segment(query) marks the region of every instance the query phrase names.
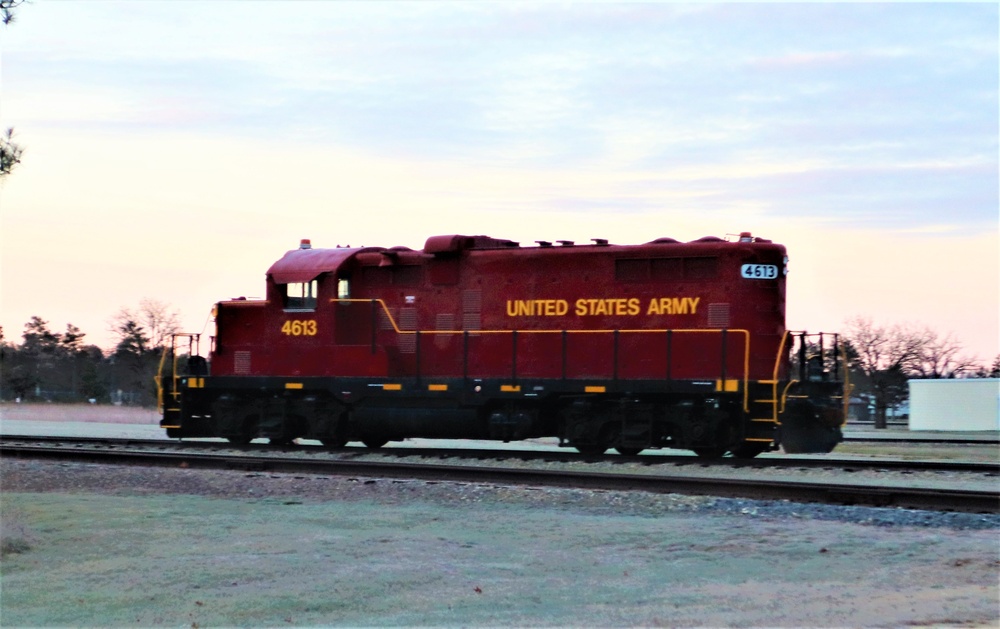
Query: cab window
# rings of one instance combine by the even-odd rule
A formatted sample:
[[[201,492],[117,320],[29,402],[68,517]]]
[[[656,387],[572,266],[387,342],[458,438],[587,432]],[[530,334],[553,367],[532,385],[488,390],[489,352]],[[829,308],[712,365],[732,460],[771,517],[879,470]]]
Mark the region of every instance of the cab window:
[[[301,310],[305,309],[312,310],[316,309],[317,299],[317,280],[303,283],[291,283],[287,285],[285,308],[290,309]]]

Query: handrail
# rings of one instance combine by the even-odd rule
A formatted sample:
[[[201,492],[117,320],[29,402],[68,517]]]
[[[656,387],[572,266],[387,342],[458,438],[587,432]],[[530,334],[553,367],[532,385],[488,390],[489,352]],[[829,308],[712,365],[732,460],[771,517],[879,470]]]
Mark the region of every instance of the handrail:
[[[176,332],[171,334],[171,342],[169,346],[164,345],[154,380],[157,388],[157,403],[158,411],[162,414],[164,410],[164,402],[163,372],[168,352],[173,356],[171,368],[171,389],[170,394],[175,402],[180,396],[178,385],[181,376],[177,370],[178,360],[176,341],[179,337],[189,338],[190,355],[196,355],[201,333]]]
[[[401,330],[384,300],[380,298],[330,298],[331,303],[378,303],[395,333],[403,334],[422,335],[426,334],[449,335],[480,334],[509,334],[513,335],[530,334],[662,334],[666,333],[721,334],[731,333],[742,334],[744,338],[744,359],[742,379],[744,411],[749,411],[749,395],[748,390],[750,350],[750,331],[745,329],[678,329],[666,328],[644,329],[509,329],[483,330]],[[723,374],[725,371],[725,363],[723,362]],[[373,336],[376,331],[373,326]]]

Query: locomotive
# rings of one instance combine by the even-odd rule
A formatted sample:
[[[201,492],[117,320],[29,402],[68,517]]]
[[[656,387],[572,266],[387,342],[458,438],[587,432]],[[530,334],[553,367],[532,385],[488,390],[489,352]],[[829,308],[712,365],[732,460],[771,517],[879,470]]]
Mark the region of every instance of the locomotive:
[[[266,270],[266,297],[228,299],[214,305],[215,332],[207,358],[198,354],[199,334],[177,334],[164,353],[157,380],[163,428],[171,438],[216,437],[243,444],[260,437],[280,445],[307,438],[336,449],[356,440],[373,449],[406,438],[474,439],[504,441],[557,436],[559,444],[592,455],[612,449],[629,456],[650,448],[687,449],[703,457],[748,457],[779,448],[788,453],[830,452],[841,439],[846,406],[843,355],[836,335],[786,330],[786,247],[745,232],[731,238],[706,237],[686,243],[667,237],[636,245],[616,245],[599,238],[587,243],[538,241],[532,246],[488,236],[445,235],[429,237],[421,251],[403,247],[315,248],[305,239]]]

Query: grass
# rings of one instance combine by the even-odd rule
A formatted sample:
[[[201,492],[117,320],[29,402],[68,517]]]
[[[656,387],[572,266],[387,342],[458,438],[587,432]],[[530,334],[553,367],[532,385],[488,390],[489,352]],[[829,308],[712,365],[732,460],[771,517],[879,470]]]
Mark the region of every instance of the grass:
[[[31,550],[33,536],[26,525],[24,517],[20,510],[16,508],[9,508],[0,500],[0,559],[15,554],[25,553]]]
[[[982,549],[995,541],[995,531],[952,533],[894,530],[824,522],[772,521],[672,511],[644,517],[572,508],[524,507],[501,503],[439,504],[415,498],[399,505],[363,499],[319,502],[281,499],[245,500],[173,495],[136,496],[7,492],[1,497],[4,519],[16,519],[28,548],[4,556],[0,608],[5,626],[77,626],[504,625],[737,625],[816,624],[817,613],[840,625],[905,624],[927,617],[916,602],[895,616],[866,617],[863,605],[877,591],[902,591],[915,600],[931,587],[959,588],[938,613],[964,610],[975,619],[996,620],[996,567],[981,563],[994,555]],[[955,568],[954,557],[972,558]]]

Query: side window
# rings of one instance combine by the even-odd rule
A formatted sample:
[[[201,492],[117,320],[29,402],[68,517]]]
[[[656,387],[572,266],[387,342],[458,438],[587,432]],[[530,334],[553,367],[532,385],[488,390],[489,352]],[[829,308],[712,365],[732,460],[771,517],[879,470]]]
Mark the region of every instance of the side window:
[[[350,299],[350,283],[349,279],[343,278],[338,280],[338,293],[337,297],[340,299]]]
[[[285,309],[304,309],[315,310],[317,302],[317,280],[304,283],[291,283],[286,286],[286,298]]]

